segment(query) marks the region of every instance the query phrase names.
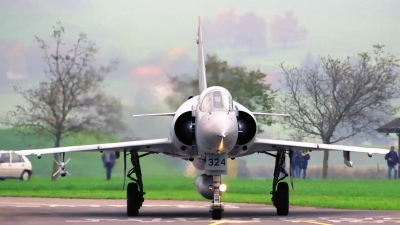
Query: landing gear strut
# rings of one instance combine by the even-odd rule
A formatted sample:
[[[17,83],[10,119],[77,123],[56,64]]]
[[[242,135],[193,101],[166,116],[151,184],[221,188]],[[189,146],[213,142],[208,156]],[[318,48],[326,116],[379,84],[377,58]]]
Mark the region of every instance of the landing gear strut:
[[[269,193],[273,195],[271,199],[273,203],[277,210],[277,215],[284,216],[288,215],[289,211],[289,187],[287,183],[285,182],[280,182],[288,176],[288,174],[284,168],[285,160],[285,150],[278,150],[276,155],[273,155],[276,159],[275,163],[274,176],[272,191]],[[279,177],[282,172],[284,176],[280,178]]]
[[[212,187],[211,187],[214,193],[212,204],[210,206],[210,210],[209,210],[212,214],[212,219],[215,220],[221,220],[222,216],[222,212],[224,211],[224,207],[221,201],[221,193],[220,189],[221,181],[221,175],[213,175],[213,183]]]
[[[141,169],[140,165],[139,158],[146,156],[150,154],[154,154],[152,152],[146,153],[139,156],[137,151],[135,151],[131,150],[130,153],[131,157],[132,169],[130,169],[127,175],[127,177],[134,182],[130,182],[127,186],[127,215],[130,216],[138,216],[139,212],[139,210],[141,207],[144,201],[144,197],[145,193],[143,189],[143,186]],[[125,150],[124,152],[124,162],[126,165],[126,158],[127,154]],[[132,177],[133,174],[135,174],[136,178]]]

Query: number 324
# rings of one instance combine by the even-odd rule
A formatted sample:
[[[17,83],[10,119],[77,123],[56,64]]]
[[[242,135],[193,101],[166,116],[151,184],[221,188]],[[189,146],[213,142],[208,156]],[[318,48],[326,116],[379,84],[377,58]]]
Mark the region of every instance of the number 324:
[[[222,159],[221,162],[218,158],[212,159],[212,158],[207,160],[209,161],[208,166],[218,166],[223,165],[225,166],[226,164],[225,159]]]

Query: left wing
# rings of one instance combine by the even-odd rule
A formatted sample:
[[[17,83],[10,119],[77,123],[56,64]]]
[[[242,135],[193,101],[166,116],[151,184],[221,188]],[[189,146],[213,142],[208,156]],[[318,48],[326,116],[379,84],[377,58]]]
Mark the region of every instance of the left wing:
[[[266,139],[262,139],[256,138],[253,144],[246,153],[250,154],[252,153],[266,151],[277,151],[278,149],[287,150],[291,149],[292,150],[326,150],[345,151],[352,152],[367,153],[371,155],[374,154],[388,154],[389,150],[377,148],[369,148],[359,147],[340,145],[324,144],[314,143],[302,142],[288,141],[280,140]]]
[[[290,114],[286,114],[272,113],[268,113],[254,112],[250,112],[255,116],[277,116],[290,117]]]
[[[388,154],[389,150],[377,148],[368,148],[349,146],[341,145],[323,144],[303,142],[288,141],[268,139],[262,139],[256,138],[254,142],[248,149],[248,151],[242,153],[238,156],[244,156],[252,154],[256,152],[274,151],[281,150],[310,150],[314,151],[323,150],[327,150],[342,151],[343,153],[344,164],[349,167],[353,167],[353,163],[350,159],[350,152],[367,153],[370,158],[374,154]]]
[[[88,151],[121,151],[125,150],[129,151],[132,150],[146,152],[157,152],[164,153],[170,155],[175,155],[175,148],[170,139],[166,138],[164,139],[143,140],[135,141],[121,142],[100,144],[73,146],[53,148],[38,149],[32,150],[21,150],[16,152],[20,155],[34,155],[39,156],[44,154],[61,153],[73,152]]]

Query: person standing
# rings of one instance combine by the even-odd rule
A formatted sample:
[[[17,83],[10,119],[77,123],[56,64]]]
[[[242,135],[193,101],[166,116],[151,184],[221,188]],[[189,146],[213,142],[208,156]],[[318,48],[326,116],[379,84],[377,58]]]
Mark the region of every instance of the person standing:
[[[388,178],[390,181],[391,177],[391,171],[394,170],[394,179],[397,179],[398,170],[399,160],[398,156],[395,150],[394,146],[391,146],[390,148],[390,152],[386,154],[385,159],[387,160],[388,170]]]
[[[300,166],[300,170],[302,170],[303,174],[303,179],[307,178],[306,177],[308,164],[308,160],[310,160],[310,156],[308,152],[309,151],[303,151],[301,152],[302,160]]]
[[[300,151],[296,150],[295,152],[294,150],[294,154],[292,160],[292,167],[294,172],[294,176],[292,177],[296,178],[300,178],[300,166],[302,159]]]
[[[102,154],[102,159],[104,166],[106,169],[106,176],[107,180],[110,180],[111,176],[111,174],[112,170],[115,165],[116,161],[116,157],[114,152],[106,152]]]

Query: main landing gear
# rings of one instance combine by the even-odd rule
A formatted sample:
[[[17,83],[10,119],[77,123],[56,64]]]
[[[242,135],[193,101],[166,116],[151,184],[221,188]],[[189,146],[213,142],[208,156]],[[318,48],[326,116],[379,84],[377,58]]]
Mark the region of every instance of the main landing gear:
[[[143,189],[142,175],[140,165],[139,158],[146,156],[153,153],[151,152],[143,154],[139,156],[137,151],[130,151],[131,161],[132,165],[132,169],[128,171],[127,177],[132,181],[127,186],[127,216],[139,216],[139,211],[144,201],[144,197],[145,193]],[[127,154],[124,150],[124,174],[126,170],[126,158]],[[132,177],[133,174],[135,174],[136,178]],[[125,186],[125,180],[124,183]]]
[[[285,182],[280,182],[283,180],[288,176],[288,174],[284,168],[285,162],[285,150],[278,150],[276,155],[271,154],[267,152],[263,152],[276,158],[275,162],[274,177],[273,183],[272,190],[270,193],[272,196],[271,200],[272,200],[273,205],[276,207],[277,211],[277,215],[281,216],[285,216],[288,215],[289,211],[289,187],[287,183]],[[282,172],[285,176],[281,177],[280,176]],[[291,151],[289,151],[289,155],[291,159]]]

